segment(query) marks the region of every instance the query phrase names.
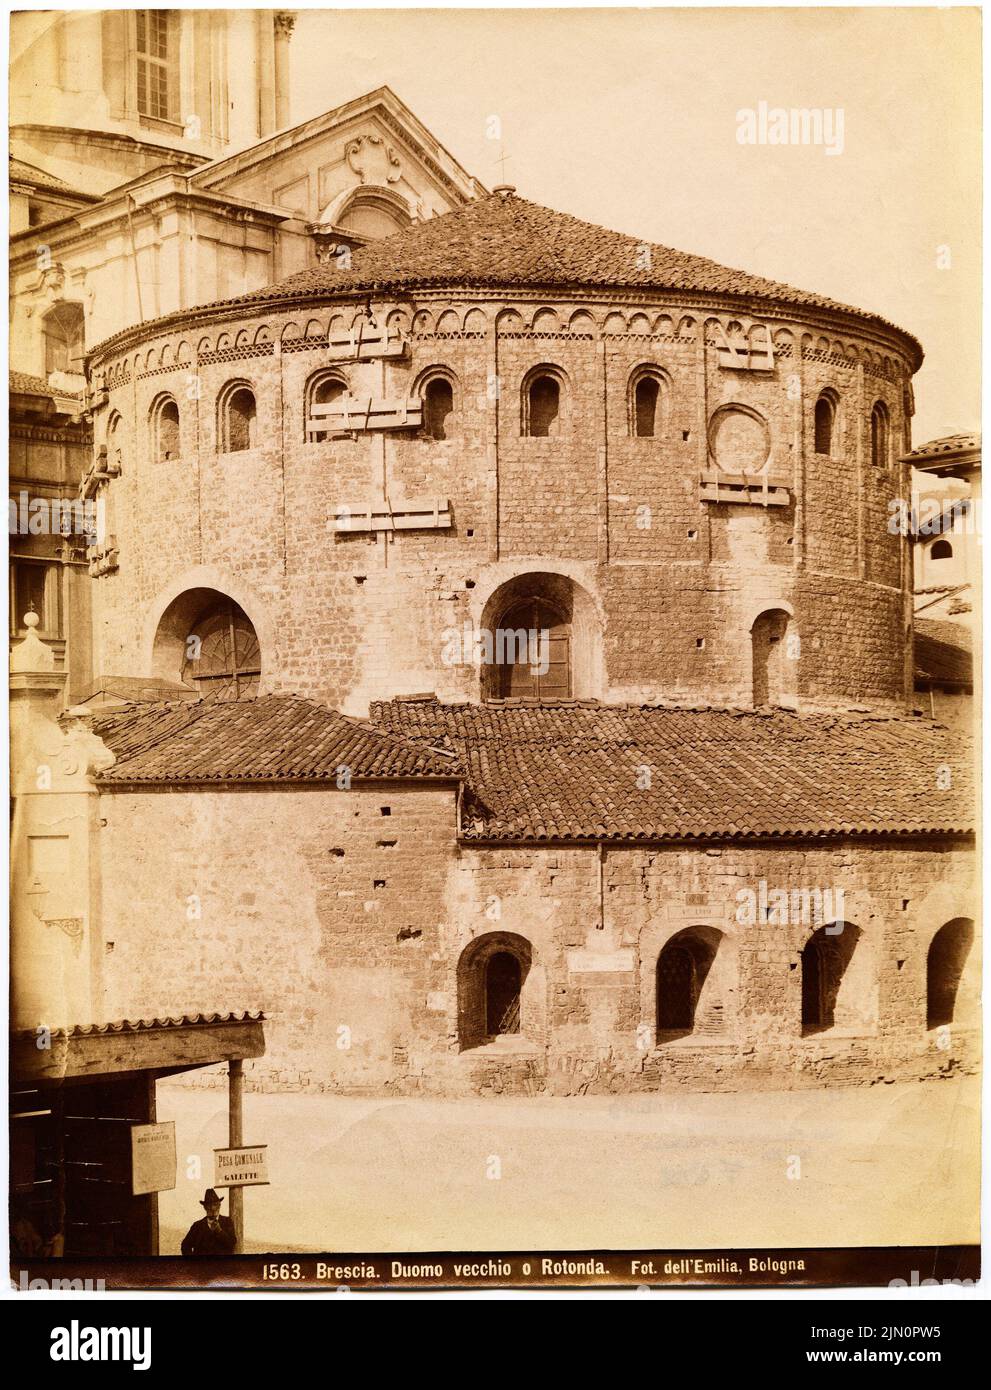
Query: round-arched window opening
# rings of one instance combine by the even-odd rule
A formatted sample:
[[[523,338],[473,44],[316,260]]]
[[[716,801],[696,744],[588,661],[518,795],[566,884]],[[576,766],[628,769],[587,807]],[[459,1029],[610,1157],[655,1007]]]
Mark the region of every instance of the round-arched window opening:
[[[182,679],[184,683],[194,685],[204,694],[227,699],[241,699],[257,695],[261,671],[260,645],[251,621],[240,607],[230,599],[224,599],[201,612],[186,638]]]
[[[528,383],[524,397],[524,435],[531,437],[554,437],[560,432],[561,385],[553,375],[543,373],[533,377]]]
[[[248,386],[239,386],[230,391],[224,399],[222,408],[221,431],[221,444],[223,452],[239,452],[251,449],[255,446],[256,412],[256,403],[253,391]]]
[[[663,948],[658,957],[656,975],[657,1005],[656,1021],[658,1041],[695,1032],[696,1016],[702,991],[713,965],[721,939],[721,933],[709,928],[690,928],[676,934]]]
[[[460,956],[457,968],[458,1031],[461,1050],[485,1046],[506,1038],[523,1039],[536,1024],[538,1029],[543,1007],[538,992],[534,992],[531,978],[532,952],[530,942],[514,933],[498,932],[484,934],[468,944]]]
[[[330,438],[334,433],[339,432],[336,421],[332,421],[328,418],[347,394],[347,386],[341,378],[335,375],[319,377],[309,385],[306,395],[305,439],[309,442],[321,442]]]
[[[814,444],[815,452],[819,454],[828,455],[832,453],[836,409],[834,402],[828,394],[824,393],[818,399],[815,406],[814,427]]]
[[[872,465],[877,468],[884,469],[888,466],[889,456],[889,418],[887,409],[883,402],[877,401],[871,410],[871,451]]]
[[[927,1029],[947,1026],[954,1022],[961,980],[974,939],[974,923],[968,919],[956,919],[943,925],[935,934],[927,951],[926,981]]]
[[[801,954],[801,1023],[803,1036],[825,1031],[834,1027],[837,1021],[837,1008],[841,991],[861,935],[860,929],[848,922],[818,929],[810,937]]]
[[[156,461],[161,462],[177,459],[180,455],[180,424],[178,404],[169,396],[160,400],[153,409],[152,419],[153,431],[153,455]]]
[[[656,378],[645,376],[636,383],[634,394],[634,432],[636,437],[645,438],[653,438],[657,431],[657,417],[660,392],[660,384]]]
[[[520,958],[512,952],[501,950],[491,954],[485,966],[485,1030],[488,1037],[520,1033],[520,1011],[522,984],[522,968]]]
[[[939,539],[933,543],[930,549],[930,559],[934,561],[939,560],[947,560],[952,559],[953,554],[952,545],[945,539]]]
[[[443,377],[435,377],[427,382],[423,392],[422,433],[433,440],[445,440],[448,436],[448,417],[452,414],[454,407],[454,396],[452,383]]]

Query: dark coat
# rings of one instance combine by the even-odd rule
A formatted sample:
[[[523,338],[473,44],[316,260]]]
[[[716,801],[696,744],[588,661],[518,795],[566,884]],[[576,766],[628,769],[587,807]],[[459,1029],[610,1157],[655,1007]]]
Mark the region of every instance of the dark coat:
[[[234,1225],[230,1218],[221,1215],[218,1219],[219,1231],[215,1232],[209,1229],[209,1220],[205,1217],[193,1223],[182,1242],[181,1247],[182,1255],[187,1257],[206,1256],[221,1256],[233,1253],[236,1245],[236,1234]]]

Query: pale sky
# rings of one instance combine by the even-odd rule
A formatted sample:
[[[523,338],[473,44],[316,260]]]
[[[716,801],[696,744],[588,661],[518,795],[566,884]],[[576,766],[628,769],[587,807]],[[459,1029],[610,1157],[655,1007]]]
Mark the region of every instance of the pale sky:
[[[880,313],[921,338],[927,359],[915,381],[914,442],[980,426],[981,23],[978,9],[859,9],[779,10],[301,10],[291,44],[294,124],[380,85],[389,85],[464,166],[489,187],[502,181],[498,147],[486,134],[487,117],[499,115],[507,157],[505,178],[522,196],[608,227],[698,254]],[[741,146],[737,141],[737,111],[769,107],[843,109],[844,150],[835,156],[815,146]]]

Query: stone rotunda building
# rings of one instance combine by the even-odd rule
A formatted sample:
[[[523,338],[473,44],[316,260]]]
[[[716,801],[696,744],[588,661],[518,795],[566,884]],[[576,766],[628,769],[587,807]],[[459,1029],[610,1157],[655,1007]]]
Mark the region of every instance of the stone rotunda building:
[[[99,740],[88,778],[99,809],[82,827],[84,941],[70,963],[105,1019],[123,999],[157,1016],[219,996],[267,1015],[268,1054],[250,1073],[257,1085],[447,1093],[840,1084],[933,1074],[972,1062],[977,993],[970,754],[944,727],[912,716],[912,573],[908,543],[889,519],[908,489],[912,379],[923,355],[916,339],[872,314],[551,212],[504,189],[364,247],[329,249],[324,264],[266,289],[122,331],[89,357],[97,452],[83,485],[106,521],[91,567],[97,700],[62,717],[62,737]]]

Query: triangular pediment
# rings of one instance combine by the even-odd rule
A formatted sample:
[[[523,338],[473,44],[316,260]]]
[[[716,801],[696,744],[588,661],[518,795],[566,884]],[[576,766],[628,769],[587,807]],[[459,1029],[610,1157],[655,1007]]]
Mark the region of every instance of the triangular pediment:
[[[197,170],[190,178],[190,186],[282,209],[308,223],[336,225],[349,218],[359,234],[382,236],[411,221],[424,220],[464,205],[486,191],[426,129],[390,89],[383,87],[290,129],[281,131],[233,155],[225,156]]]

